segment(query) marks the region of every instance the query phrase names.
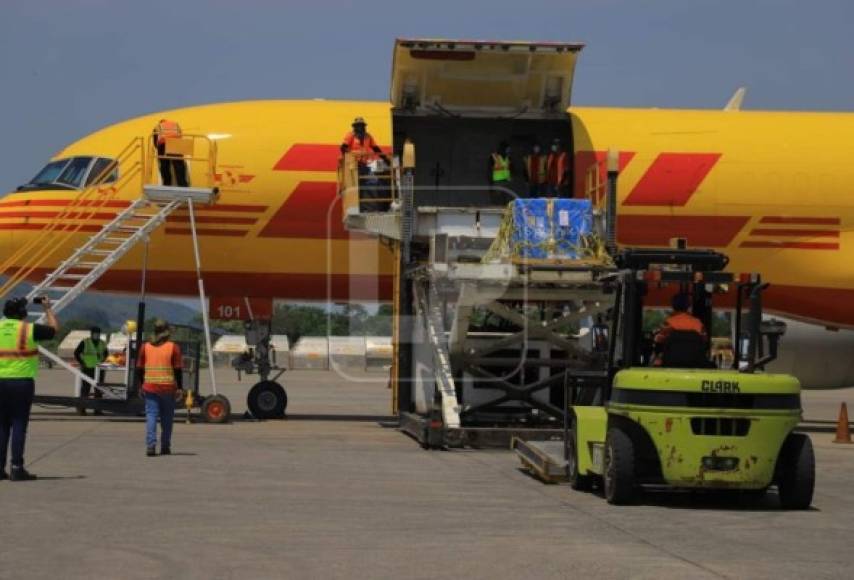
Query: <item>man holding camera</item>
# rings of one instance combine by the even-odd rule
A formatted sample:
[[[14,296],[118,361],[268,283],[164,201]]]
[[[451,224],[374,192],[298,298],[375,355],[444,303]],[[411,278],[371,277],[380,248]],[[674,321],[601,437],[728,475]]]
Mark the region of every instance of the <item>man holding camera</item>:
[[[31,407],[34,396],[34,380],[38,371],[39,362],[38,343],[52,339],[59,330],[59,324],[51,308],[48,297],[35,300],[44,308],[47,325],[35,324],[26,321],[27,314],[27,300],[23,298],[10,299],[4,304],[3,317],[0,321],[0,480],[8,478],[13,481],[29,481],[37,478],[24,468],[24,448]],[[10,473],[5,472],[8,446],[11,441]]]

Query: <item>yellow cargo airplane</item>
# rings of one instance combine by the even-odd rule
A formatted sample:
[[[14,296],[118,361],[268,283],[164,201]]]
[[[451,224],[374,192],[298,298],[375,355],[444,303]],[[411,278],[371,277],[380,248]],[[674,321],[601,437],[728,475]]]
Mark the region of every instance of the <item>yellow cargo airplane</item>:
[[[793,318],[835,328],[854,328],[854,261],[844,257],[850,249],[854,175],[854,113],[739,111],[740,94],[724,110],[627,109],[569,106],[573,75],[581,44],[400,39],[395,42],[390,102],[336,101],[256,101],[206,105],[149,114],[104,128],[64,148],[28,183],[0,200],[0,254],[8,255],[42,229],[133,137],[147,137],[162,118],[177,121],[185,132],[207,135],[219,145],[216,182],[221,191],[220,204],[198,210],[205,284],[210,295],[330,301],[390,299],[393,265],[389,252],[375,241],[346,233],[335,181],[339,146],[354,117],[363,117],[380,147],[398,153],[407,137],[416,144],[416,184],[439,203],[464,203],[468,193],[454,193],[454,187],[486,184],[487,158],[501,140],[510,143],[515,189],[522,193],[521,158],[536,141],[546,150],[557,138],[572,160],[573,195],[586,196],[591,167],[603,169],[607,149],[620,150],[620,197],[618,234],[621,244],[667,246],[672,238],[685,238],[690,246],[715,248],[730,255],[732,271],[757,271],[770,283],[765,309]],[[196,295],[187,212],[176,214],[152,238],[148,263],[150,292],[172,295]],[[139,248],[128,255],[96,284],[100,290],[132,292],[138,289],[142,256]],[[78,246],[139,194],[139,190],[120,191],[75,233]],[[56,260],[35,273],[35,278],[56,266]]]

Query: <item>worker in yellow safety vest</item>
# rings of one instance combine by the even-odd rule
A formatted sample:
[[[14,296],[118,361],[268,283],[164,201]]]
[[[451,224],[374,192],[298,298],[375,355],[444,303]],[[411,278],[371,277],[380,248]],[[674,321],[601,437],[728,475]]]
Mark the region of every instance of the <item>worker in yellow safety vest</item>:
[[[524,158],[524,169],[526,182],[528,183],[529,189],[528,193],[530,197],[538,197],[545,194],[545,186],[547,182],[547,156],[541,154],[540,145],[535,143],[532,147],[531,153]]]
[[[489,158],[489,170],[488,177],[491,188],[490,195],[492,204],[503,205],[515,197],[515,193],[511,190],[512,174],[512,166],[510,158],[510,147],[508,142],[502,141],[499,145],[496,151],[491,154]]]
[[[182,155],[174,153],[166,153],[167,142],[172,139],[180,139],[183,135],[179,123],[164,118],[160,120],[154,129],[152,137],[157,151],[162,185],[188,187],[189,183],[187,177],[186,163]]]
[[[52,340],[60,327],[50,305],[48,297],[38,300],[43,305],[47,325],[27,323],[27,300],[23,298],[11,299],[5,303],[0,324],[0,480],[25,481],[36,479],[35,475],[31,474],[25,469],[24,456],[26,435],[34,392],[34,380],[37,374],[39,365],[38,342]],[[10,472],[6,473],[7,452],[11,443]]]
[[[74,352],[74,358],[78,362],[81,372],[95,381],[97,366],[103,362],[107,357],[107,347],[105,343],[101,338],[101,329],[96,326],[90,327],[90,336],[79,342]],[[92,389],[92,384],[82,380],[80,396],[83,399],[87,399]],[[102,399],[102,392],[96,388],[93,393],[94,399]],[[80,415],[86,415],[86,406],[80,405],[77,410]],[[97,408],[94,412],[95,415],[102,415],[102,411]]]
[[[142,393],[145,401],[146,421],[146,454],[150,457],[156,455],[157,433],[157,423],[159,418],[161,429],[161,455],[171,455],[171,440],[176,400],[182,399],[182,356],[180,346],[170,340],[171,332],[168,324],[162,320],[156,320],[154,326],[154,335],[151,341],[142,345],[137,360],[136,378],[142,385]]]

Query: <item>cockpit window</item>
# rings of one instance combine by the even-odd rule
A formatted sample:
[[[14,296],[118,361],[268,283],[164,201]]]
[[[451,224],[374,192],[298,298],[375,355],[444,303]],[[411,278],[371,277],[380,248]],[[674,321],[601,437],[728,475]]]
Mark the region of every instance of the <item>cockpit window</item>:
[[[69,162],[69,159],[64,159],[62,160],[54,161],[47,164],[29,183],[35,185],[45,185],[54,182]]]
[[[77,188],[82,184],[92,159],[91,157],[74,157],[71,161],[65,168],[56,180],[57,182]]]
[[[87,157],[74,157],[50,162],[31,180],[26,184],[18,188],[18,191],[46,189],[78,189],[89,186],[95,183],[109,183],[116,181],[118,177],[118,168],[114,160],[107,158],[85,156]],[[99,182],[97,178],[105,172],[109,173]]]
[[[118,176],[118,167],[114,160],[105,158],[97,158],[92,165],[86,181],[86,186],[90,186],[94,183],[110,183],[115,182]]]

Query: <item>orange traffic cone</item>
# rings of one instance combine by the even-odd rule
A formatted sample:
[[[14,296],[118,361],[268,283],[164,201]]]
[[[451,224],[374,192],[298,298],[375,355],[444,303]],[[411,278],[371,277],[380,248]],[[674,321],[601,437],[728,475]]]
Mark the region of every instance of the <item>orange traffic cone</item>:
[[[836,443],[852,443],[851,432],[850,434],[847,406],[844,401],[841,405],[837,425],[836,436],[833,442]]]

